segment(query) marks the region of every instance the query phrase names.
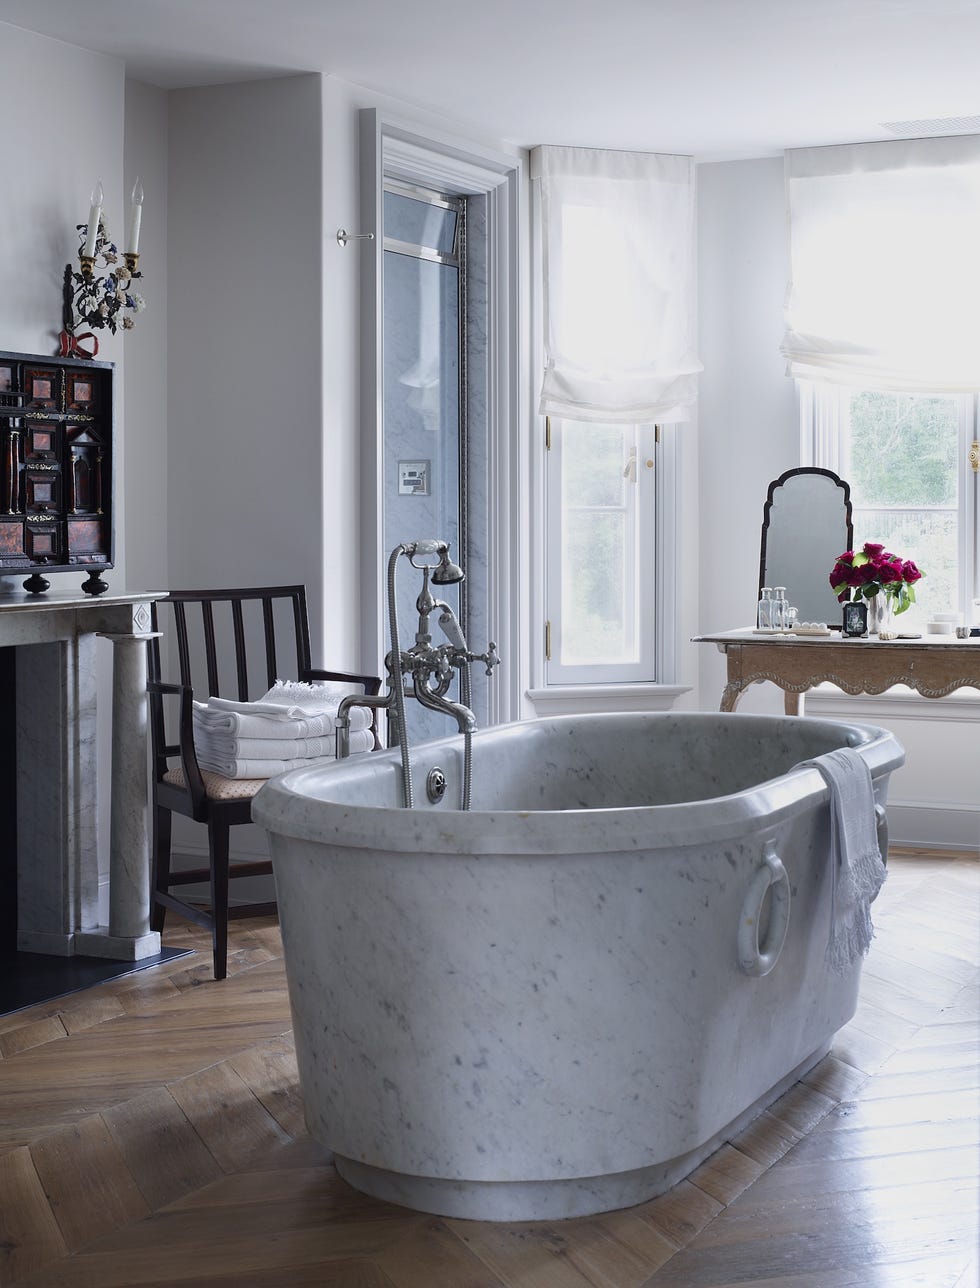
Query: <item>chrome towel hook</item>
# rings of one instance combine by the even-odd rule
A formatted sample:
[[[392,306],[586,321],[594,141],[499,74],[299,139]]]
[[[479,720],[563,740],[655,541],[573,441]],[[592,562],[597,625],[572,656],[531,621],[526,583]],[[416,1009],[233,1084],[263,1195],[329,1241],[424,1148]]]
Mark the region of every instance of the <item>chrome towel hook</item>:
[[[336,238],[339,245],[344,246],[351,240],[374,240],[376,234],[372,233],[350,234],[342,228],[337,231]]]

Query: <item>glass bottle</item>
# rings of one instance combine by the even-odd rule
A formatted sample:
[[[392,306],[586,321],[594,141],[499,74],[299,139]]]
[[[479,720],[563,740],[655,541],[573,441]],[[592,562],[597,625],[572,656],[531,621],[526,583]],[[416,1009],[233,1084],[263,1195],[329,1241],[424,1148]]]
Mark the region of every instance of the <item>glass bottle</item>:
[[[786,630],[786,622],[788,603],[786,596],[786,588],[781,586],[774,587],[772,617],[772,628],[778,631]]]
[[[772,628],[772,612],[773,608],[772,589],[768,587],[762,587],[758,606],[757,621],[757,627],[761,630],[768,630]]]

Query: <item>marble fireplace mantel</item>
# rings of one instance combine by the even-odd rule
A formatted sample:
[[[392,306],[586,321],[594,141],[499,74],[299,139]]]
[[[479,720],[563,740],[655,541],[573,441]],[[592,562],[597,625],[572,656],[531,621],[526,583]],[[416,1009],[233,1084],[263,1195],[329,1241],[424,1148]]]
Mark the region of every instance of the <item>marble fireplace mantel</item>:
[[[20,951],[139,960],[160,953],[160,935],[149,928],[150,880],[147,829],[146,644],[151,625],[150,603],[167,592],[106,593],[96,599],[76,591],[32,596],[19,591],[0,592],[0,646],[15,648],[17,891],[17,946]],[[108,786],[100,780],[96,734],[97,699],[108,700],[108,694],[97,692],[96,649],[99,635],[112,642],[112,740],[111,747],[108,924],[99,924],[98,796]]]

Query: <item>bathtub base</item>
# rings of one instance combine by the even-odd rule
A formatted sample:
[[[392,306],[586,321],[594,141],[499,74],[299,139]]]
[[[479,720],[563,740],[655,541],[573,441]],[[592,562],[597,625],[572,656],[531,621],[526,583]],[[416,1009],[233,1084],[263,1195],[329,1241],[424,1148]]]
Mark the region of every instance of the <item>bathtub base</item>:
[[[832,1044],[828,1041],[716,1134],[689,1153],[648,1167],[607,1175],[567,1179],[500,1182],[458,1180],[408,1175],[334,1155],[337,1172],[354,1188],[372,1197],[417,1211],[453,1218],[507,1222],[569,1219],[634,1206],[659,1196],[681,1181],[717,1149],[746,1126],[825,1057]]]

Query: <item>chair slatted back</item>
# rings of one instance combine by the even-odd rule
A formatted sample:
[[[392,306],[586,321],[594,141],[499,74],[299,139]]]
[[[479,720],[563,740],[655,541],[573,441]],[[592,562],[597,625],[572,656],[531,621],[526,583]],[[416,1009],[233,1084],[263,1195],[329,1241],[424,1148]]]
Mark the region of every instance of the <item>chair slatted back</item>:
[[[257,684],[262,680],[267,690],[280,678],[304,679],[310,669],[310,641],[305,586],[294,586],[175,591],[153,607],[154,630],[160,630],[168,604],[172,613],[175,660],[181,684],[194,688],[199,698],[233,696],[240,701],[255,700]],[[215,610],[222,612],[221,625],[230,626],[234,664],[233,685],[229,681],[230,649],[223,648]],[[161,652],[158,640],[152,640],[150,650],[150,678],[161,679]],[[261,609],[261,630],[256,610],[254,620],[246,621],[246,605],[255,600]],[[206,686],[194,680],[206,674]],[[285,610],[277,614],[279,604]]]

